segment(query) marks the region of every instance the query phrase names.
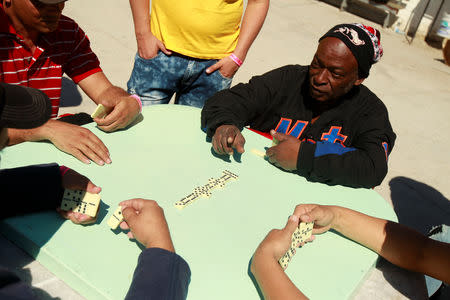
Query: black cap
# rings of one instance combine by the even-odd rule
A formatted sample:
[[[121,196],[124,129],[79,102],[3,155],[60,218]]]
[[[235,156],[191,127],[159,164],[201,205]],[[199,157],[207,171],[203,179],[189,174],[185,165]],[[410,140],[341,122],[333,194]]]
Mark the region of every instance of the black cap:
[[[379,31],[374,28],[358,23],[351,24],[340,24],[333,27],[318,40],[320,41],[327,37],[335,37],[341,40],[350,49],[357,61],[358,67],[359,78],[367,78],[369,74],[372,65],[378,61],[379,61],[383,53],[383,49],[381,45],[381,35]]]
[[[0,82],[0,128],[6,128],[29,129],[38,127],[44,124],[51,117],[51,104],[48,96],[39,90],[22,86],[8,84]]]

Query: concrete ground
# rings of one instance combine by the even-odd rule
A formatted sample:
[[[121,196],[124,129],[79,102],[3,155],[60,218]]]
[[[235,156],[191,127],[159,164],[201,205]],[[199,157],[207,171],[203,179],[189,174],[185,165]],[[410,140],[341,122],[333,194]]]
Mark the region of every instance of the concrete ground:
[[[444,223],[450,226],[450,186],[447,179],[450,169],[447,150],[450,144],[450,68],[442,63],[442,52],[426,45],[419,36],[411,46],[402,36],[389,29],[381,29],[385,53],[381,61],[372,68],[371,75],[364,83],[383,100],[389,111],[392,126],[397,135],[397,141],[389,159],[389,172],[381,186],[375,189],[385,200],[392,204],[400,222],[425,233],[433,226]],[[321,2],[313,0],[273,0],[263,28],[248,54],[246,61],[234,78],[234,84],[247,81],[252,76],[286,64],[309,64],[315,51],[318,38],[335,24],[347,22],[361,22],[381,28],[382,27]],[[125,88],[131,71],[136,50],[132,19],[128,1],[86,0],[66,1],[65,14],[75,19],[89,36],[93,49],[98,55],[105,73],[114,84]],[[376,267],[371,271],[354,296],[358,299],[426,299],[423,276],[406,271],[380,260]],[[84,299],[34,260],[0,236],[0,264],[15,270],[28,282],[32,284],[41,299]],[[63,81],[63,107],[59,113],[85,111],[89,113],[96,107],[69,79]]]

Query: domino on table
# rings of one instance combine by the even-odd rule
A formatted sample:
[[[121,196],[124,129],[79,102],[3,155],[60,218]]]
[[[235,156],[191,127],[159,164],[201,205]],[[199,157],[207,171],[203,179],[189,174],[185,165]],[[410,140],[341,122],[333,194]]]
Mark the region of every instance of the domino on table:
[[[89,216],[94,217],[96,216],[100,205],[100,200],[101,198],[99,194],[94,194],[81,190],[77,190],[65,189],[62,200],[60,208],[65,211],[69,211],[69,210],[89,215]]]
[[[265,152],[262,151],[257,149],[251,149],[251,153],[252,153],[257,156],[264,158],[266,156]]]
[[[314,223],[315,222],[309,222],[307,223],[301,222],[292,235],[291,240],[291,245],[287,252],[279,259],[279,263],[283,269],[284,270],[286,269],[291,259],[295,253],[296,252],[296,248],[299,243],[303,243],[307,241],[311,236]]]
[[[227,170],[225,170],[220,178],[217,179],[211,178],[207,181],[209,182],[203,186],[195,188],[192,193],[183,198],[175,203],[175,208],[182,209],[189,205],[201,197],[209,198],[212,194],[210,190],[218,188],[223,188],[226,182],[233,180],[237,180],[239,176]]]
[[[122,208],[120,205],[106,223],[111,227],[111,229],[115,230],[123,220]]]
[[[106,117],[107,113],[105,106],[104,106],[101,104],[99,104],[95,110],[91,115],[92,118],[102,118]]]

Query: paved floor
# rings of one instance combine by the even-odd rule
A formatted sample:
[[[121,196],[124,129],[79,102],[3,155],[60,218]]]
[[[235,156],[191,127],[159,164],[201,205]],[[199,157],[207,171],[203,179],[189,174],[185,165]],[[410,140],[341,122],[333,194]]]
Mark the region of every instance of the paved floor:
[[[390,157],[389,173],[383,183],[375,189],[394,207],[400,222],[425,233],[434,225],[444,223],[450,226],[450,213],[448,176],[450,169],[447,150],[450,146],[450,68],[442,63],[442,52],[426,46],[418,37],[411,46],[399,35],[388,29],[381,29],[385,54],[380,63],[374,66],[365,84],[381,98],[388,108],[392,125],[398,136],[395,147]],[[252,76],[286,64],[308,64],[313,56],[320,35],[337,23],[356,22],[372,23],[323,3],[313,0],[273,0],[264,27],[251,49],[244,64],[235,77],[234,83],[247,81]],[[111,81],[118,86],[125,87],[131,70],[136,47],[130,10],[127,1],[114,1],[113,5],[108,0],[78,0],[66,2],[65,14],[75,19],[89,35],[93,49],[99,57],[105,72]],[[400,269],[381,260],[355,294],[356,299],[426,299],[423,276]],[[41,299],[84,299],[26,254],[0,236],[0,264],[15,270],[28,282],[32,284]],[[63,108],[61,112],[93,111],[95,106],[80,89],[73,85],[70,80],[63,80]]]

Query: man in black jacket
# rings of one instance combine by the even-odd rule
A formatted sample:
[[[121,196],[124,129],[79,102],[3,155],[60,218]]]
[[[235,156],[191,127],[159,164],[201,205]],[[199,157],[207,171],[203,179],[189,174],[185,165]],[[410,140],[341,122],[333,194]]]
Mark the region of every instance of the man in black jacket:
[[[119,203],[123,208],[124,221],[121,225],[122,229],[129,230],[128,237],[137,239],[146,249],[140,254],[131,285],[125,299],[186,299],[190,279],[190,269],[185,260],[176,254],[162,208],[154,201],[141,199],[132,199]],[[48,210],[55,210],[60,206],[64,189],[82,189],[92,193],[98,193],[102,190],[93,184],[88,178],[68,168],[55,163],[50,164],[0,170],[0,193],[4,204],[0,212],[0,221],[6,218],[24,214]],[[49,99],[43,92],[31,88],[0,83],[0,150],[7,144],[8,140],[7,128],[29,129],[43,125],[50,118],[51,108]],[[30,287],[13,273],[0,266],[0,299],[36,299]],[[96,219],[80,213],[70,212],[58,210],[61,215],[75,223],[85,224],[92,223]]]
[[[207,101],[202,111],[202,127],[212,139],[213,149],[219,154],[231,154],[234,148],[238,153],[243,153],[245,140],[240,132],[244,126],[264,132],[269,132],[278,144],[265,151],[269,161],[277,166],[305,177],[309,180],[332,184],[370,188],[380,184],[386,175],[388,156],[394,146],[395,136],[390,124],[387,110],[381,100],[361,83],[368,77],[372,64],[378,61],[382,55],[379,32],[373,28],[359,24],[342,24],[334,27],[320,38],[318,47],[310,66],[289,65],[252,78],[248,84],[240,84],[228,90],[221,91]]]

